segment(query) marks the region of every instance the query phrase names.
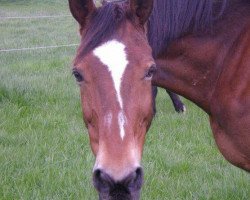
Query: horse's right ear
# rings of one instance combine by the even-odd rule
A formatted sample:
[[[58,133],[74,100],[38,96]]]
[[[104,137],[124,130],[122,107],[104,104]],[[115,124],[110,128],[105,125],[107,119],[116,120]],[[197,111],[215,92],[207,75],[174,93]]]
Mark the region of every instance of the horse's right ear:
[[[139,19],[139,23],[142,25],[146,24],[145,23],[148,19],[150,15],[153,8],[153,4],[154,0],[130,0],[129,3],[130,3],[130,7],[132,11],[133,14]]]
[[[92,13],[96,10],[95,3],[94,5],[93,0],[69,0],[69,7],[71,12],[73,16],[79,24],[81,29],[83,29],[86,24],[87,19],[91,14]]]

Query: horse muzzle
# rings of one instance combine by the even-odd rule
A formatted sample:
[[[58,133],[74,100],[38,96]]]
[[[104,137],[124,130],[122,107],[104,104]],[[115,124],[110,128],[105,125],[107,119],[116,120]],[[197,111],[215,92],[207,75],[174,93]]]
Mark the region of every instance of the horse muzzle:
[[[93,183],[95,187],[99,193],[99,199],[102,200],[139,200],[140,195],[140,191],[143,184],[143,171],[141,167],[137,167],[135,171],[131,172],[128,176],[123,179],[119,181],[116,181],[110,176],[102,170],[98,169],[95,170],[93,174]]]

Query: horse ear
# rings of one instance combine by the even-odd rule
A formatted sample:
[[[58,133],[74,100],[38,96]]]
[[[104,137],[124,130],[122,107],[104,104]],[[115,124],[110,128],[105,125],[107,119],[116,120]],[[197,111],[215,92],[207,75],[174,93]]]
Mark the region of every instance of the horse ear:
[[[96,10],[95,3],[94,5],[93,0],[69,0],[69,7],[72,15],[76,20],[79,24],[82,30],[86,24],[86,21],[87,19],[94,10]]]
[[[140,24],[143,25],[145,24],[149,17],[153,8],[153,4],[154,0],[130,0],[130,9],[131,9],[133,14],[138,17],[139,21]]]

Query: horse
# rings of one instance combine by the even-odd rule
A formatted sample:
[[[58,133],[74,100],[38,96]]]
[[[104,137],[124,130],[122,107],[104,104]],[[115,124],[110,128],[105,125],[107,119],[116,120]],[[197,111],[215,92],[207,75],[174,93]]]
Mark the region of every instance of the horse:
[[[143,182],[143,170],[140,163],[146,134],[150,126],[154,114],[152,106],[152,85],[162,87],[170,91],[181,95],[194,102],[209,115],[213,134],[220,151],[229,162],[245,170],[250,172],[250,99],[249,80],[250,30],[250,2],[245,0],[191,0],[134,0],[110,2],[97,9],[92,0],[69,0],[70,11],[80,27],[81,42],[76,54],[73,64],[72,72],[79,84],[80,90],[83,118],[89,134],[91,148],[96,159],[93,170],[93,185],[97,189],[100,199],[138,200],[140,196],[140,192]]]

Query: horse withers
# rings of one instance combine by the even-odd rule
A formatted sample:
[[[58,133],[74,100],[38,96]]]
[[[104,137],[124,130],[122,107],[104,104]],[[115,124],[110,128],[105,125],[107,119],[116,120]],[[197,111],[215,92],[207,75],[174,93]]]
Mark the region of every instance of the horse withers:
[[[113,3],[108,3],[100,8],[96,8],[92,0],[69,0],[69,4],[71,12],[80,25],[80,33],[82,37],[81,43],[74,61],[73,72],[80,87],[82,109],[85,123],[89,133],[91,147],[96,159],[93,171],[93,182],[95,187],[99,193],[100,199],[139,199],[140,190],[143,182],[143,171],[140,163],[142,155],[145,135],[150,125],[153,116],[152,99],[152,85],[151,81],[156,69],[151,50],[146,37],[145,24],[150,14],[153,2],[149,1],[140,2],[133,0],[129,2]]]

